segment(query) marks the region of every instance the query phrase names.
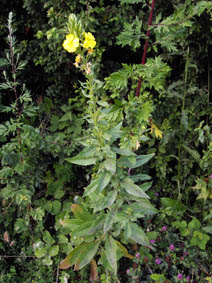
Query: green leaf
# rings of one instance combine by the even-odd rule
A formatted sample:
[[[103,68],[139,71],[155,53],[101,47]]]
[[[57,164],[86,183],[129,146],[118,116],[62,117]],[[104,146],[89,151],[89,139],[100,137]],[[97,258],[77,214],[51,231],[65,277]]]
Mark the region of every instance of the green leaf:
[[[166,280],[166,277],[162,274],[151,274],[150,277],[152,280],[157,281],[157,283],[161,282],[162,283]]]
[[[106,186],[107,186],[110,181],[112,176],[110,172],[105,170],[105,171],[100,174],[99,175],[97,179],[98,181],[98,191],[101,192],[103,191]]]
[[[89,243],[83,243],[79,246],[73,249],[69,255],[60,263],[60,269],[67,269],[73,265],[75,264],[75,270],[78,270],[82,268],[86,265],[92,260],[96,253],[98,249],[100,242],[100,241],[94,242],[96,241]]]
[[[139,181],[151,180],[151,176],[150,176],[146,174],[137,174],[139,175],[135,175],[130,177],[135,183]]]
[[[87,219],[92,219],[92,215],[81,205],[77,204],[72,204],[71,207],[71,209],[75,217],[79,219],[84,219],[89,220]]]
[[[141,199],[139,202],[135,202],[127,206],[127,209],[131,209],[134,213],[138,212],[143,214],[146,215],[153,215],[159,212],[158,211],[152,204],[151,204],[149,200],[145,199]]]
[[[79,165],[86,166],[96,164],[97,159],[93,157],[88,158],[90,157],[85,158],[78,156],[76,156],[72,158],[66,158],[65,160],[71,163]]]
[[[103,204],[99,207],[98,206],[98,210],[97,208],[96,211],[101,210],[102,210],[111,206],[115,201],[117,197],[118,193],[118,192],[114,190],[114,191],[109,192],[106,196]]]
[[[112,147],[112,150],[120,155],[127,156],[136,156],[136,154],[131,151],[127,149],[121,149],[116,147]]]
[[[95,242],[89,243],[88,244],[85,250],[84,249],[84,253],[81,253],[81,254],[75,265],[75,269],[73,270],[77,270],[81,269],[89,263],[94,257],[99,247],[100,243],[100,241]]]
[[[212,226],[205,226],[207,227],[202,227],[202,231],[203,230],[208,233],[212,234]]]
[[[195,161],[199,163],[201,158],[200,154],[195,150],[192,149],[185,145],[183,145],[184,149],[193,157]]]
[[[35,250],[35,255],[37,258],[41,258],[45,256],[47,253],[46,249],[44,248],[38,248],[36,249]]]
[[[72,237],[82,237],[88,235],[90,230],[93,223],[93,220],[88,221],[84,220],[84,224],[83,222],[80,226],[78,226],[74,229],[72,233]]]
[[[111,237],[113,236],[109,236],[106,240],[105,247],[106,253],[106,257],[109,264],[113,270],[116,276],[117,272],[117,253],[116,255],[117,248],[116,241]]]
[[[189,230],[195,230],[193,229],[199,230],[201,228],[201,224],[199,220],[197,218],[193,217],[192,221],[189,222],[188,226]]]
[[[96,180],[92,180],[92,182],[86,187],[85,192],[83,195],[84,197],[89,195],[90,194],[94,193],[97,189],[98,187],[98,179],[94,179]]]
[[[91,146],[91,147],[86,148],[77,155],[74,157],[70,158],[66,158],[65,160],[71,163],[84,166],[96,164],[97,159],[94,155],[96,154],[96,147]]]
[[[140,228],[137,224],[133,223],[130,223],[131,229],[131,235],[130,239],[132,239],[135,243],[142,244],[140,245],[145,246],[151,248],[151,246],[150,246],[148,238],[141,227]]]
[[[143,165],[149,161],[154,155],[154,152],[153,154],[143,155],[141,155],[136,158],[136,162],[132,162],[130,159],[130,157],[123,156],[119,158],[118,163],[119,166],[131,168],[132,169],[137,168]]]
[[[155,154],[156,153],[152,153],[152,154],[143,155],[139,155],[136,159],[136,164],[129,168],[135,169],[133,168],[137,168],[145,164],[151,159],[152,159]]]
[[[114,175],[116,172],[116,160],[111,158],[107,158],[104,162],[104,166],[106,169],[106,170],[110,172]]]
[[[185,206],[183,205],[181,201],[169,198],[162,198],[160,199],[162,204],[165,208],[170,207],[171,207],[173,211],[182,211],[182,212],[186,210]]]
[[[135,258],[133,257],[135,256],[130,255],[127,250],[120,242],[115,240],[117,247],[121,252],[122,253],[124,257],[131,259]]]
[[[62,261],[61,260],[59,268],[62,269],[67,269],[77,262],[77,261],[80,257],[81,254],[84,254],[84,250],[85,251],[88,244],[89,243],[83,243],[79,246],[78,246],[72,250],[68,256]]]
[[[114,220],[114,219],[116,212],[117,211],[113,210],[108,212],[107,213],[104,224],[104,229],[103,227],[104,233],[105,233],[110,230],[113,224]]]
[[[152,182],[148,182],[144,183],[138,186],[144,191],[144,192],[148,190],[152,185]]]
[[[131,236],[132,231],[131,226],[129,222],[127,222],[127,223],[124,230],[124,240],[127,241]]]
[[[143,198],[149,198],[149,197],[139,186],[135,185],[133,181],[128,177],[127,177],[121,182],[120,183],[121,187],[126,190],[126,192],[134,196],[140,197]]]
[[[8,65],[10,63],[6,60],[8,59],[2,58],[0,58],[0,67],[3,67]]]
[[[58,254],[59,250],[59,246],[57,245],[55,245],[51,247],[50,248],[48,252],[49,256],[56,256]]]
[[[60,220],[60,223],[64,228],[69,229],[72,231],[73,230],[77,228],[79,228],[77,227],[85,223],[85,220],[83,219],[63,219],[65,220]]]

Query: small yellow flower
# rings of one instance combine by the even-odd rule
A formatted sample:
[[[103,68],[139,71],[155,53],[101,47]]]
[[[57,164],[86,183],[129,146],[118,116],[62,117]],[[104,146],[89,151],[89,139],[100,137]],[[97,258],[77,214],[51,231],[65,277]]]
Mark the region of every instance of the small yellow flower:
[[[81,56],[82,55],[78,54],[75,59],[75,61],[74,65],[77,67],[79,67],[79,63],[81,62]]]
[[[94,51],[92,48],[90,49],[88,49],[88,54],[92,54]]]
[[[69,52],[72,53],[74,53],[79,46],[79,38],[74,36],[73,34],[68,34],[70,35],[66,35],[66,38],[63,43],[63,48]]]
[[[94,37],[90,32],[86,33],[85,31],[85,40],[82,46],[87,49],[91,48],[92,49],[96,46],[96,42]]]
[[[75,63],[80,63],[81,61],[81,56],[82,55],[78,54],[75,59]]]
[[[157,126],[152,122],[151,125],[151,133],[154,133],[156,138],[160,138],[161,139],[163,135],[163,132],[160,130],[159,130]]]

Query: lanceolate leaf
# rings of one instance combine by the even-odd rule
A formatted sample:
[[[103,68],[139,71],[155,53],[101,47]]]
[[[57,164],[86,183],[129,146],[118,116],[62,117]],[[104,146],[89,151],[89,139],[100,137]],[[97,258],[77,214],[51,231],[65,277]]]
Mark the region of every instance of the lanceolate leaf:
[[[128,209],[132,209],[132,210],[135,214],[136,212],[143,213],[145,215],[152,215],[157,213],[159,211],[149,202],[150,201],[146,199],[142,199],[138,202],[135,202],[127,206]]]
[[[110,230],[113,224],[116,212],[117,211],[111,210],[113,211],[109,211],[106,216],[104,226],[104,233],[105,233]]]
[[[67,269],[73,265],[77,261],[80,256],[81,253],[83,253],[86,247],[87,243],[82,243],[81,245],[73,249],[70,253],[64,260],[60,262],[60,264],[59,268],[62,269]]]
[[[72,158],[66,158],[65,160],[71,163],[84,166],[92,165],[96,163],[97,159],[93,157],[84,158],[82,157],[76,156]]]
[[[73,163],[79,165],[85,166],[90,165],[92,165],[96,163],[97,159],[95,156],[96,148],[92,146],[88,148],[86,148],[77,155],[71,158],[66,158],[65,160],[71,163]]]
[[[116,172],[116,160],[111,158],[107,158],[104,162],[104,165],[106,169],[114,175]]]
[[[70,254],[60,263],[60,269],[67,269],[73,265],[75,264],[75,270],[76,270],[80,269],[86,265],[92,260],[96,253],[98,249],[100,242],[101,241],[95,242],[96,241],[89,243],[83,243],[72,250]]]
[[[107,186],[110,181],[112,176],[110,172],[106,171],[105,171],[101,173],[98,179],[98,188],[99,192],[102,192],[106,186]]]
[[[131,231],[131,235],[130,237],[134,242],[150,248],[151,248],[150,243],[149,245],[149,241],[147,237],[142,228],[138,226],[138,225],[134,223],[130,223],[132,232]]]
[[[100,243],[100,241],[98,241],[96,242],[88,243],[86,249],[85,248],[84,253],[81,253],[81,254],[75,265],[75,266],[74,270],[78,270],[82,268],[90,262],[94,257],[99,247]]]
[[[92,217],[92,215],[82,206],[78,204],[72,204],[71,209],[75,217],[79,219],[91,219]]]
[[[136,158],[136,164],[129,168],[135,169],[133,168],[137,168],[145,164],[151,159],[152,159],[152,157],[156,154],[152,153],[154,154],[140,155]]]
[[[133,181],[128,177],[126,177],[120,184],[122,188],[126,190],[126,192],[134,196],[140,197],[143,198],[149,198],[149,197],[139,186],[135,185]]]
[[[112,150],[117,153],[124,156],[136,156],[136,154],[131,151],[127,149],[122,149],[115,147],[113,147]]]
[[[106,253],[106,257],[109,264],[113,270],[116,275],[117,273],[117,253],[116,255],[117,248],[116,241],[111,237],[113,236],[109,236],[106,241],[105,245]]]
[[[118,195],[117,191],[112,191],[110,192],[109,192],[105,198],[105,200],[101,208],[102,209],[104,209],[111,206],[115,201],[117,197],[117,193]]]
[[[115,241],[117,245],[117,248],[121,251],[124,256],[125,257],[131,259],[135,258],[133,257],[135,256],[130,255],[127,250],[119,241]]]
[[[130,158],[132,156],[124,156],[120,157],[120,159],[118,161],[118,165],[120,166],[127,167],[132,169],[137,168],[143,165],[149,161],[154,155],[154,152],[153,154],[143,155],[141,155],[136,158],[136,162],[132,162]]]

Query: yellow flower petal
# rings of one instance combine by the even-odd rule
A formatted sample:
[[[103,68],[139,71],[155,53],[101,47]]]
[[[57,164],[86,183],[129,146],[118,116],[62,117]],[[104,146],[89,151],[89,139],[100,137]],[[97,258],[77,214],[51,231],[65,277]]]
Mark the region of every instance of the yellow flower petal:
[[[74,53],[79,46],[79,38],[74,36],[73,34],[68,34],[70,35],[66,35],[66,38],[63,43],[63,48],[69,52],[72,53]]]
[[[82,46],[87,49],[91,48],[92,49],[96,46],[96,42],[94,37],[90,32],[86,33],[85,31],[85,38],[84,42]]]

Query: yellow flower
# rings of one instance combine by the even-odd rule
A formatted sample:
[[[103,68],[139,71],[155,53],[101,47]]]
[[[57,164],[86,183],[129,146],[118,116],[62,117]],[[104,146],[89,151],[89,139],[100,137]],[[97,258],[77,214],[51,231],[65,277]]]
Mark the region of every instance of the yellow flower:
[[[95,51],[93,49],[88,49],[88,54],[91,54]]]
[[[75,59],[75,61],[74,65],[77,67],[78,67],[80,62],[81,62],[81,56],[82,55],[78,54]]]
[[[70,35],[66,35],[66,38],[63,43],[63,48],[69,52],[71,53],[75,52],[79,45],[79,38],[74,36],[73,34],[68,34]]]
[[[154,133],[156,137],[156,138],[160,138],[161,139],[163,135],[163,132],[160,130],[159,130],[157,126],[152,122],[151,125],[151,133]]]
[[[86,33],[85,31],[85,40],[82,46],[87,49],[91,48],[92,49],[96,46],[96,42],[94,37],[90,32]]]

